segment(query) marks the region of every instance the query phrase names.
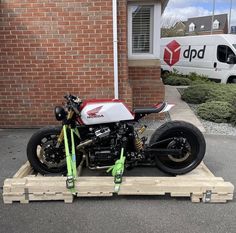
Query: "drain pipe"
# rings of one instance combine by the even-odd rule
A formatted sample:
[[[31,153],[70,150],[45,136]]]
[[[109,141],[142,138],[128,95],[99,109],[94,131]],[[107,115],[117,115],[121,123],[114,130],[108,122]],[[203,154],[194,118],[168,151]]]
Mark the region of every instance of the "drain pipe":
[[[117,0],[112,0],[113,16],[113,51],[114,69],[114,98],[117,99],[119,98],[118,73],[118,49],[117,32]]]

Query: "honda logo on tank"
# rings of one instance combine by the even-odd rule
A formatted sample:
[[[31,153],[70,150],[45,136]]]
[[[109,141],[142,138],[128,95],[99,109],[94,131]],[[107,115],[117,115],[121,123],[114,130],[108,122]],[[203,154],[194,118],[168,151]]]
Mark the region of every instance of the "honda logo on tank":
[[[100,107],[97,107],[93,109],[88,111],[87,114],[88,114],[87,118],[94,118],[105,117],[101,114],[98,115],[99,111],[101,110],[103,106],[98,106]]]

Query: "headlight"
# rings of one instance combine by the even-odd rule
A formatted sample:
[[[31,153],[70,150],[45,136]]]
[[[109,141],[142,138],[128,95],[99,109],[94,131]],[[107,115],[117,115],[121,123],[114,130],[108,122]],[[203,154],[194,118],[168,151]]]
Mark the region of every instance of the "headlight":
[[[66,114],[67,115],[65,110],[63,110],[65,109],[59,106],[58,106],[56,107],[55,108],[54,113],[57,120],[60,121],[66,118]]]

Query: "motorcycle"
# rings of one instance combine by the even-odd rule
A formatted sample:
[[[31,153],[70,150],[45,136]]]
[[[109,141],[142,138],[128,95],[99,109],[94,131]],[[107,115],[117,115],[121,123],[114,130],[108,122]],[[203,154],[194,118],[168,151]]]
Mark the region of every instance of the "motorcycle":
[[[62,126],[54,127],[45,127],[36,132],[30,139],[27,146],[27,156],[30,163],[34,170],[42,174],[67,174],[69,177],[84,158],[87,168],[94,170],[110,168],[114,173],[114,166],[119,167],[119,175],[122,175],[124,169],[132,168],[141,165],[155,166],[164,172],[173,175],[178,175],[190,172],[199,165],[205,155],[206,145],[203,134],[192,124],[182,121],[170,121],[165,123],[155,130],[149,139],[141,134],[146,130],[146,126],[137,129],[135,125],[140,119],[150,114],[157,113],[163,113],[168,111],[174,106],[164,102],[160,103],[152,107],[136,108],[132,111],[120,100],[115,99],[111,100],[89,100],[83,101],[78,97],[71,95],[65,95],[66,103],[65,107],[55,106],[55,116],[57,120],[62,122]],[[70,146],[72,149],[70,153]]]

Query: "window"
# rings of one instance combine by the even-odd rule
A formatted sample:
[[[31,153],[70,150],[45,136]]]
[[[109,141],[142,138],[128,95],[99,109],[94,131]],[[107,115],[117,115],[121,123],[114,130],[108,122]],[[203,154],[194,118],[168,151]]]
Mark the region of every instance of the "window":
[[[231,34],[236,34],[236,26],[231,26]]]
[[[233,54],[231,55],[235,55],[231,48],[225,45],[219,45],[217,51],[217,57],[220,62],[227,63],[227,59],[229,56],[229,55]]]
[[[205,26],[203,25],[201,25],[201,30],[204,30]]]
[[[219,26],[220,24],[218,20],[215,20],[213,23],[213,29],[215,30],[219,29]]]
[[[153,42],[152,38],[153,30],[152,23],[153,25],[153,6],[135,6],[133,7],[132,8],[132,52],[133,54],[138,53],[153,53],[152,46]]]
[[[161,6],[159,3],[153,4],[138,4],[129,4],[128,9],[128,43],[129,59],[143,59],[147,58],[148,59],[159,58],[160,34],[160,28]]]
[[[194,32],[195,30],[195,25],[196,24],[192,23],[189,25],[189,32]]]

